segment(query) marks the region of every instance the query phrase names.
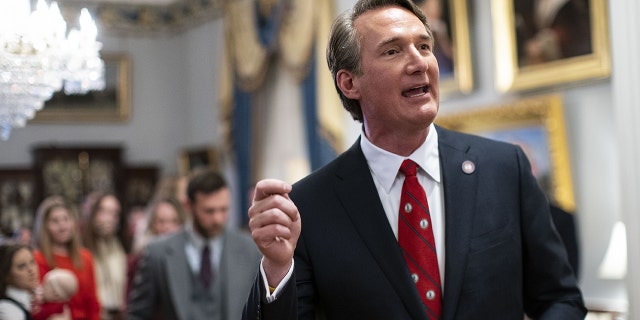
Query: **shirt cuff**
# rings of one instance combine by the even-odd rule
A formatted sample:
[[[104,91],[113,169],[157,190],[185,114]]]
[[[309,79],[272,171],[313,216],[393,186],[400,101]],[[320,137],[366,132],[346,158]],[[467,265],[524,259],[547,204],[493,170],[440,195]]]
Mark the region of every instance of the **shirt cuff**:
[[[292,258],[292,263],[289,270],[285,276],[276,287],[273,292],[269,289],[269,285],[267,279],[266,274],[263,267],[263,261],[261,261],[260,267],[260,271],[265,289],[267,302],[270,303],[276,300],[283,288],[288,282],[291,277],[292,273],[294,269],[294,261]]]

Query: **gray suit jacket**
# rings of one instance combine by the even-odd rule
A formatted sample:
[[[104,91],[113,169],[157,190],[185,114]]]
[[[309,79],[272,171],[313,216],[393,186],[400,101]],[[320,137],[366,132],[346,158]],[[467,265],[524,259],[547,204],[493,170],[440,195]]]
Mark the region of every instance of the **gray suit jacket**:
[[[439,147],[444,195],[445,222],[445,275],[442,319],[503,319],[507,320],[522,319],[525,312],[536,319],[582,319],[586,311],[564,248],[550,218],[549,205],[531,173],[529,164],[522,150],[515,146],[438,128]],[[244,319],[395,319],[429,319],[411,278],[397,241],[390,227],[382,206],[367,163],[358,142],[335,160],[294,185],[291,198],[299,209],[302,219],[302,232],[296,249],[294,275],[275,302],[266,304],[264,289],[258,276],[245,308]],[[466,160],[475,163],[475,171],[465,173],[461,167]]]
[[[185,246],[188,240],[188,233],[183,230],[174,235],[150,244],[144,250],[135,275],[132,289],[129,298],[127,312],[129,320],[158,319],[186,319],[187,309],[189,305],[189,298],[192,291],[191,284],[191,273],[185,252]],[[223,234],[224,240],[219,273],[215,275],[217,280],[222,282],[223,302],[222,300],[223,319],[240,319],[243,305],[250,289],[258,267],[261,255],[251,238],[247,235],[235,230],[228,229]]]

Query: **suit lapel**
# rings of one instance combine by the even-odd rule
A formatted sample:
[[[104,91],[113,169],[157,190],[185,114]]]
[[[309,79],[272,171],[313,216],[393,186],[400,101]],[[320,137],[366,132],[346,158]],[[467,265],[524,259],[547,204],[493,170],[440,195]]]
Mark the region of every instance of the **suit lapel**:
[[[360,147],[359,139],[344,155],[344,160],[336,172],[337,180],[335,184],[336,192],[355,228],[366,244],[370,252],[401,299],[413,319],[426,319],[424,307],[417,294],[415,286],[412,281],[396,239],[390,227],[381,203],[367,163]]]
[[[244,271],[237,269],[243,267],[239,262],[238,257],[248,254],[234,242],[233,235],[227,230],[225,230],[224,234],[222,254],[220,264],[219,273],[215,276],[217,277],[216,281],[220,281],[220,284],[223,289],[222,302],[227,313],[226,315],[228,318],[233,307],[232,301],[233,301],[239,297],[246,297],[247,292],[240,292],[245,288],[237,284],[242,283],[242,279],[238,278],[245,275]]]
[[[242,253],[237,251],[231,239],[229,239],[229,235],[226,229],[223,235],[223,243],[222,252],[218,273],[215,275],[216,279],[215,281],[220,283],[223,292],[222,299],[223,310],[230,310],[230,306],[229,304],[231,297],[235,297],[234,292],[237,287],[229,284],[235,283],[236,281],[235,277],[236,273],[231,271],[233,270],[235,263],[235,258],[237,255]]]
[[[468,151],[470,146],[462,142],[458,139],[451,137],[451,133],[438,127],[440,158],[443,180],[445,220],[445,246],[446,250],[445,267],[445,280],[443,313],[446,319],[454,319],[460,293],[467,259],[469,244],[476,201],[477,176],[474,172],[482,169],[477,167],[477,156]],[[476,165],[475,171],[469,174],[465,173],[462,169],[463,161],[471,161]]]
[[[187,235],[186,231],[182,231],[180,235],[174,238],[174,239],[166,249],[165,261],[164,261],[167,271],[167,276],[174,307],[176,308],[176,314],[182,319],[186,318],[186,309],[189,304],[187,299],[190,295],[191,285],[190,287],[191,280],[190,276],[192,272],[188,266],[187,259],[185,252],[185,247],[187,240]]]

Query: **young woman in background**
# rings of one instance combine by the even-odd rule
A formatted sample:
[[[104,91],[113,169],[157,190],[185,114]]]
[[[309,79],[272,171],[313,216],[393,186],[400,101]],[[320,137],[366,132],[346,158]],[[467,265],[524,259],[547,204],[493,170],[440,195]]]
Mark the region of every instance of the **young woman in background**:
[[[39,269],[41,282],[47,272],[55,268],[60,268],[72,271],[78,279],[78,291],[69,302],[72,319],[77,320],[100,320],[100,305],[97,297],[93,258],[90,252],[82,247],[77,227],[77,217],[75,213],[62,197],[52,196],[44,200],[38,208],[34,233],[37,249],[34,253]]]
[[[101,320],[118,320],[123,319],[123,313],[125,306],[125,294],[127,282],[127,256],[118,233],[121,225],[121,207],[120,202],[113,194],[101,192],[93,192],[87,196],[82,208],[82,221],[83,243],[92,254],[95,262],[96,286],[100,303],[102,307],[101,314]]]
[[[32,299],[39,284],[38,269],[31,250],[27,245],[11,242],[7,242],[0,245],[0,320],[16,320],[31,319]]]

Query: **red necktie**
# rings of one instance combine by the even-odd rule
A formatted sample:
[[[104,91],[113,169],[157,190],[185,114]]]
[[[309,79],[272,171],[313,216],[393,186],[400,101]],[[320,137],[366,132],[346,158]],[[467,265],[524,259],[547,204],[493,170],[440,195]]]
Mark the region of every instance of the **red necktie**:
[[[212,263],[211,265],[210,250],[209,245],[205,245],[202,251],[201,263],[200,270],[200,278],[205,288],[209,288],[213,278]]]
[[[442,300],[442,293],[438,263],[432,225],[426,195],[416,176],[418,165],[414,162],[407,159],[402,163],[400,170],[405,176],[400,203],[398,227],[398,240],[410,272],[423,302],[430,317],[441,318]]]

